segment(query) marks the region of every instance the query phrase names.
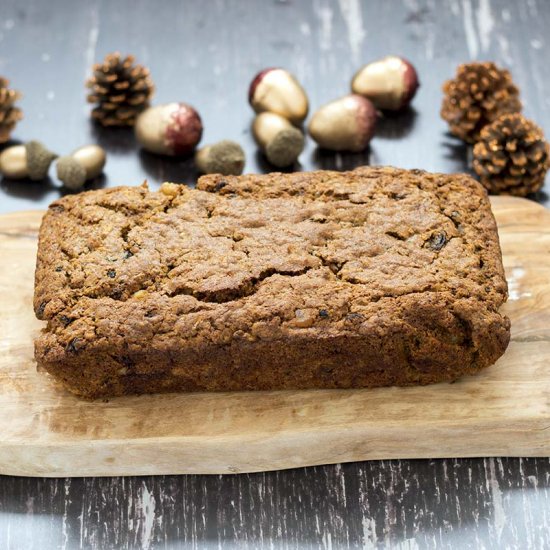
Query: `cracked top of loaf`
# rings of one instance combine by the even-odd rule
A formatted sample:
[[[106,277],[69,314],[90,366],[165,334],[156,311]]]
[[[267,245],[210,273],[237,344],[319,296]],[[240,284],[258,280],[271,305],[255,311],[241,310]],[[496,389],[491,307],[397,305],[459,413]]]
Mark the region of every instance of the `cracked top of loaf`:
[[[387,300],[412,295],[433,295],[475,326],[472,310],[496,313],[507,295],[496,226],[485,191],[470,176],[434,174],[416,170],[368,167],[345,173],[325,171],[284,174],[233,176],[212,175],[201,177],[195,190],[183,185],[164,184],[159,192],[150,192],[146,186],[114,188],[67,196],[51,204],[41,228],[37,262],[34,306],[37,317],[48,321],[48,333],[55,337],[56,347],[72,352],[86,345],[106,346],[120,335],[127,349],[155,340],[157,346],[176,333],[182,342],[187,339],[223,344],[235,337],[283,339],[298,330],[323,337],[376,321],[383,328]]]

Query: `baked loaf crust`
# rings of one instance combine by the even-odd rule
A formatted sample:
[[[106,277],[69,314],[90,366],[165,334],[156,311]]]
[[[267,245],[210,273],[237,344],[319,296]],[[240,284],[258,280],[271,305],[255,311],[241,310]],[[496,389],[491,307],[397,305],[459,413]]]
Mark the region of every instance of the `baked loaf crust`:
[[[496,226],[485,190],[469,176],[433,174],[417,170],[366,167],[345,173],[324,171],[306,173],[201,177],[195,190],[182,185],[164,184],[159,192],[150,192],[146,186],[112,188],[63,197],[50,206],[41,226],[36,273],[34,306],[37,317],[48,322],[35,346],[36,362],[76,394],[90,398],[161,391],[262,390],[308,388],[349,388],[448,382],[492,364],[503,354],[509,341],[510,321],[498,311],[508,296]]]

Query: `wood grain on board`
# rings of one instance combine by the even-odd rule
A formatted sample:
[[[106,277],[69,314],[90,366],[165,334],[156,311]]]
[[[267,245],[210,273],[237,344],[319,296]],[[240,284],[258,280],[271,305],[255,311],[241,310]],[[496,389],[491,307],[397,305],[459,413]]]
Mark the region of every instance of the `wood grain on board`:
[[[549,456],[550,448],[550,212],[530,201],[500,196],[492,201],[498,224],[511,295],[505,309],[512,320],[512,342],[500,362],[476,376],[464,378],[455,383],[413,388],[386,388],[370,390],[171,394],[118,398],[105,402],[87,402],[70,395],[45,373],[37,372],[33,357],[33,339],[43,324],[34,318],[32,300],[36,238],[41,212],[14,213],[0,217],[0,253],[5,268],[0,272],[0,411],[0,474],[39,476],[80,476],[249,472],[370,459],[494,456]]]

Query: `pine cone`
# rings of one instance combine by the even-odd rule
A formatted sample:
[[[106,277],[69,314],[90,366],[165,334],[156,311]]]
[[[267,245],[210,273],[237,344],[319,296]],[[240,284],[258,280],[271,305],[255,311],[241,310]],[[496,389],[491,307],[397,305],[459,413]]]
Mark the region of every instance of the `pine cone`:
[[[154,91],[154,85],[149,75],[148,69],[140,65],[134,63],[134,57],[130,55],[122,58],[119,52],[107,54],[102,64],[96,64],[93,68],[93,76],[86,82],[86,86],[91,90],[87,98],[88,102],[98,104],[91,112],[92,117],[104,126],[133,126],[137,115],[149,105],[149,101]]]
[[[473,168],[480,178],[482,184],[487,188],[490,193],[502,193],[520,196],[524,196],[537,191],[543,186],[546,173],[549,166],[550,146],[545,139],[542,131],[535,123],[518,113],[504,115],[481,131],[480,139],[473,149]]]
[[[9,82],[6,78],[0,77],[0,143],[3,143],[9,140],[10,135],[18,121],[23,117],[21,109],[13,105],[21,96],[20,92],[8,88]]]
[[[453,134],[467,142],[472,143],[476,142],[483,127],[497,119],[501,114],[520,112],[522,107],[519,98],[519,91],[513,82],[509,71],[501,69],[491,62],[475,62],[467,64],[463,64],[458,67],[455,79],[446,81],[443,86],[444,97],[441,109],[441,117],[447,121]]]

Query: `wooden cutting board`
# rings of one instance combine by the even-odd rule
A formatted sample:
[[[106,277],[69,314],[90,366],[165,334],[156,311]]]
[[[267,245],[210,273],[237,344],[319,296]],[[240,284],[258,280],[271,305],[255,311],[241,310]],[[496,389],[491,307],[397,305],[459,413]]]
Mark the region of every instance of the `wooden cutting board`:
[[[84,402],[60,388],[47,374],[37,372],[33,357],[33,340],[43,324],[35,319],[32,308],[34,264],[41,212],[26,212],[0,216],[0,429],[0,474],[39,476],[85,476],[247,472],[370,459],[493,456],[550,456],[550,211],[528,200],[500,197],[493,199],[493,208],[498,221],[510,294],[505,310],[512,320],[512,342],[501,361],[477,376],[465,378],[456,383],[413,388],[208,394],[175,394],[119,398],[104,402]]]

